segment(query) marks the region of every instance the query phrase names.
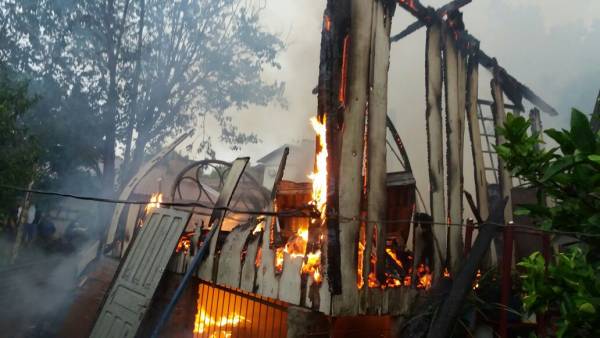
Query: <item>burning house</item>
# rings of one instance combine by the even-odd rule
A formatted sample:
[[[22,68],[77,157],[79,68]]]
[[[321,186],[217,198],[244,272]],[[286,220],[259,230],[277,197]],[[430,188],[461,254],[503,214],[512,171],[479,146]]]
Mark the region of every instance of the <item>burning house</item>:
[[[501,125],[504,119],[504,94],[519,108],[522,96],[549,113],[553,110],[478,48],[478,42],[465,31],[458,9],[468,1],[455,1],[438,11],[422,6],[418,1],[354,0],[329,0],[323,18],[319,75],[317,88],[318,114],[310,121],[316,134],[313,171],[305,182],[283,181],[288,153],[286,147],[263,158],[271,164],[259,176],[247,169],[249,158],[239,158],[232,163],[208,160],[185,164],[170,174],[166,197],[153,199],[148,206],[117,207],[106,235],[105,251],[122,260],[98,310],[98,317],[90,327],[91,337],[122,337],[158,335],[162,337],[232,337],[391,336],[392,318],[409,314],[417,300],[435,283],[458,272],[470,241],[463,238],[463,163],[465,123],[468,127],[474,163],[476,212],[485,220],[489,213],[488,183],[482,143],[481,115],[477,89],[479,64],[492,70],[493,125]],[[427,133],[429,170],[429,216],[416,209],[416,185],[409,159],[399,135],[387,114],[387,91],[390,44],[402,37],[390,37],[391,20],[398,5],[416,17],[419,25],[427,27],[426,64]],[[121,199],[129,199],[144,176],[186,136],[166,148],[139,171],[123,192]],[[497,163],[499,196],[510,198],[512,179],[501,163]],[[402,171],[387,172],[387,163],[390,152],[402,163]],[[504,211],[506,221],[513,219],[510,203]],[[357,328],[352,319],[360,315],[365,325]],[[442,92],[445,98],[445,113],[442,109]],[[499,134],[494,142],[503,142]]]

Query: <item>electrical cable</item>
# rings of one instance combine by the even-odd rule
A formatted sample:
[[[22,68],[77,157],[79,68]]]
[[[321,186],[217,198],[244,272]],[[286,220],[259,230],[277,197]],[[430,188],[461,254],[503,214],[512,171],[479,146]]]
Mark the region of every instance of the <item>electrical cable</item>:
[[[274,216],[279,217],[320,219],[321,217],[318,212],[308,205],[306,208],[290,209],[276,212],[253,210],[241,210],[228,207],[217,207],[211,206],[198,202],[161,202],[160,205],[167,207],[197,207],[209,210],[220,210],[233,213],[260,216]],[[9,185],[0,185],[0,189],[8,189],[21,192],[70,198],[89,201],[118,204],[148,205],[150,201],[123,200],[79,195],[32,189],[22,188]],[[499,227],[510,227],[516,231],[523,233],[536,234],[543,233],[592,238],[600,237],[600,234],[594,234],[572,231],[567,231],[547,229],[543,229],[528,225],[516,224],[512,223],[506,224],[486,222],[486,224],[495,225]],[[397,219],[375,220],[362,217],[349,217],[333,213],[325,214],[326,219],[337,219],[341,222],[351,222],[358,221],[366,223],[381,224],[412,223],[412,219]],[[422,221],[419,223],[439,226],[454,227],[468,227],[463,223],[452,223],[428,221]],[[478,229],[481,227],[477,225],[471,228]]]

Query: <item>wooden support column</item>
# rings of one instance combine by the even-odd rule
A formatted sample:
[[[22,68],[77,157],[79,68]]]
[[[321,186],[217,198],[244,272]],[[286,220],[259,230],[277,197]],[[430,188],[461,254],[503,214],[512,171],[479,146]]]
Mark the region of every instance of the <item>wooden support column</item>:
[[[434,263],[432,269],[434,283],[441,277],[442,267],[445,263],[447,248],[447,229],[439,225],[446,222],[444,187],[444,175],[441,102],[442,92],[441,36],[441,28],[439,24],[435,24],[427,28],[426,49],[426,119],[429,172],[431,216],[435,225],[432,226],[435,243],[434,248]]]
[[[463,176],[463,152],[464,124],[466,93],[466,64],[464,58],[457,49],[451,32],[445,32],[444,37],[445,83],[446,111],[447,162],[448,196],[448,223],[453,224],[463,224],[462,214]],[[448,229],[449,269],[452,274],[457,274],[460,267],[464,249],[462,234],[462,227],[451,225]]]
[[[361,205],[362,181],[362,162],[364,129],[369,77],[369,63],[373,0],[351,0],[351,19],[348,73],[347,104],[344,114],[344,123],[342,139],[339,181],[339,212],[342,217],[339,228],[340,250],[340,265],[342,285],[341,294],[335,296],[333,306],[335,315],[351,315],[357,312],[358,297],[357,280],[357,246]]]
[[[510,172],[506,168],[504,161],[498,156],[498,164],[501,199],[508,198],[508,201],[504,209],[504,223],[507,223],[512,220],[512,201],[511,197],[512,183],[512,178]],[[506,118],[504,105],[503,92],[500,84],[495,75],[491,82],[491,88],[493,100],[492,110],[495,128],[503,126]],[[497,134],[496,137],[496,144],[499,145],[503,144],[505,140],[504,136]]]
[[[478,95],[478,62],[474,56],[469,58],[467,80],[468,86],[467,97],[467,116],[469,127],[469,132],[473,162],[476,199],[477,205],[480,215],[483,220],[487,219],[489,215],[489,207],[487,182],[483,154],[482,150],[481,135],[478,116],[478,107],[477,103]]]
[[[368,133],[368,207],[368,219],[373,220],[384,220],[386,216],[386,179],[387,175],[386,146],[387,103],[388,77],[390,50],[390,35],[392,16],[387,7],[382,1],[376,1],[375,5],[373,26],[374,31],[371,54],[371,90],[369,94]],[[367,225],[367,246],[372,242],[368,239],[373,238],[373,230],[376,230],[376,276],[381,283],[385,282],[385,252],[386,224],[381,222],[372,222]],[[370,267],[368,260],[369,256],[365,254],[365,271],[367,275]]]

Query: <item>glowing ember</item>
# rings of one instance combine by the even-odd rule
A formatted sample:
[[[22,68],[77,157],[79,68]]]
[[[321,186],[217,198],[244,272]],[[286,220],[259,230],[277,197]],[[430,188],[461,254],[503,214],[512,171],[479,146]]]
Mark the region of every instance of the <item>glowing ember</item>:
[[[417,288],[427,289],[431,287],[432,280],[432,276],[429,267],[423,264],[420,264],[417,269],[418,277],[418,281]]]
[[[477,270],[476,276],[473,285],[472,289],[475,290],[479,288],[479,282],[481,278],[482,274],[481,275],[481,270]]]
[[[449,278],[450,276],[450,274],[447,268],[444,268],[443,275],[445,278]]]
[[[386,248],[386,252],[390,257],[400,268],[403,268],[403,264],[400,259],[399,259],[394,251],[390,248]]]
[[[326,15],[324,19],[324,26],[326,30],[326,31],[330,31],[331,27],[331,21],[330,17]]]
[[[176,253],[183,251],[186,256],[187,254],[188,252],[189,254],[189,249],[191,245],[191,242],[189,238],[187,237],[182,237],[179,241],[176,248]]]
[[[151,196],[149,203],[147,204],[145,208],[145,212],[148,213],[155,208],[160,208],[160,204],[162,203],[162,193],[153,193]]]

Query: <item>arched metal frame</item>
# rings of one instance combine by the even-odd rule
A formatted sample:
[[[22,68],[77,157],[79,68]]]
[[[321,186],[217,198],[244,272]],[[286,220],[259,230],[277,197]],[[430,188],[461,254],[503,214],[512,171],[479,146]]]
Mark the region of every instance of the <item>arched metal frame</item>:
[[[211,206],[216,202],[213,197],[216,197],[222,188],[228,173],[231,168],[232,163],[225,161],[208,159],[194,162],[185,167],[176,177],[171,188],[171,199],[173,202],[182,201],[188,202],[192,201],[201,202],[203,195],[205,195]],[[245,171],[240,180],[239,188],[234,194],[230,206],[232,209],[241,210],[261,211],[270,199],[270,191],[262,186],[256,178],[250,173]],[[197,189],[197,194],[191,199],[184,199],[182,192],[182,182],[192,182]],[[217,184],[212,186],[207,183],[205,174],[208,170],[218,176]],[[217,195],[211,196],[210,190],[213,190]],[[195,211],[193,207],[192,212]]]

